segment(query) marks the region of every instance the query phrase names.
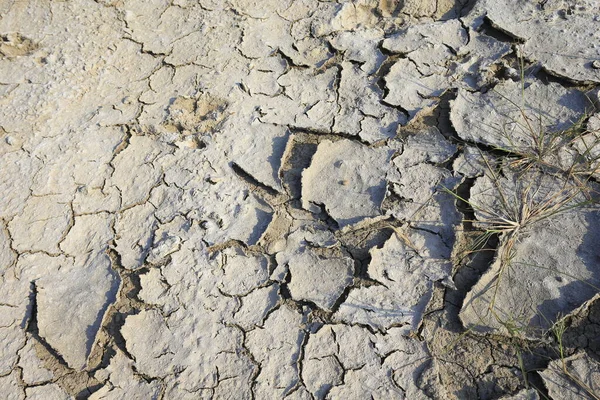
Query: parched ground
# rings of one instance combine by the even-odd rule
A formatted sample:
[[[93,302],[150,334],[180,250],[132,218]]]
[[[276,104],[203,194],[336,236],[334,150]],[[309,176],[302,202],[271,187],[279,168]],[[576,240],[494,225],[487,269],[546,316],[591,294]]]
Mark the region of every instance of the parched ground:
[[[0,399],[10,399],[600,399],[600,215],[598,205],[600,154],[600,6],[596,0],[337,0],[36,0],[0,0]]]

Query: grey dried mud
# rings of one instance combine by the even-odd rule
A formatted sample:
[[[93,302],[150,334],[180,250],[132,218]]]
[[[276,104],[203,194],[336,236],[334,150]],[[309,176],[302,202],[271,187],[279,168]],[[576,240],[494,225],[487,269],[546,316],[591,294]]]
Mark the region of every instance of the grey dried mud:
[[[278,0],[73,1],[65,2],[0,2],[0,394],[7,399],[471,399],[595,398],[600,347],[597,170],[600,165],[598,95],[598,6],[593,1],[379,0],[340,1]]]

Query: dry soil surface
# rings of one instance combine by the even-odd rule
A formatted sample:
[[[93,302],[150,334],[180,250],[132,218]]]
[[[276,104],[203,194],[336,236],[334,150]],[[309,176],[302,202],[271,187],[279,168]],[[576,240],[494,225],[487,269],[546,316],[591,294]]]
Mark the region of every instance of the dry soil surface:
[[[153,0],[0,0],[0,399],[378,399],[600,399],[600,216],[598,204],[600,156],[600,3],[594,0]]]

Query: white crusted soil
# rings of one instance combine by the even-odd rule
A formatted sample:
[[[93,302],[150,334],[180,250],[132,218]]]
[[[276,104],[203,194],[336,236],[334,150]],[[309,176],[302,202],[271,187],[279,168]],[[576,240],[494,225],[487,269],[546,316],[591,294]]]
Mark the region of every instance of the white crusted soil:
[[[390,149],[382,148],[375,149],[347,140],[338,142],[324,141],[320,143],[309,168],[304,171],[302,177],[302,195],[303,207],[308,210],[318,210],[318,206],[323,206],[328,214],[342,227],[360,222],[364,219],[381,215],[381,205],[385,196],[386,184],[385,176],[392,153]]]
[[[461,319],[465,326],[476,331],[487,332],[499,331],[508,335],[510,327],[521,329],[524,335],[535,337],[543,330],[550,328],[560,317],[570,313],[594,297],[600,284],[600,275],[597,268],[597,257],[594,250],[600,246],[600,234],[597,229],[599,221],[597,209],[587,207],[574,209],[573,205],[587,201],[583,195],[564,186],[560,181],[533,173],[524,176],[510,175],[506,178],[492,178],[485,176],[477,179],[471,190],[470,200],[475,208],[475,215],[484,229],[494,229],[502,221],[516,221],[523,224],[509,236],[508,232],[501,242],[494,263],[467,295],[461,311]],[[541,210],[538,217],[526,217],[526,208]]]
[[[558,398],[567,400],[584,399],[594,399],[600,388],[600,366],[597,361],[592,359],[584,352],[580,352],[561,360],[553,360],[546,369],[540,373],[550,395],[554,398]]]
[[[457,399],[538,398],[532,387],[544,379],[548,390],[538,395],[560,399],[565,385],[552,371],[558,364],[553,342],[531,340],[517,350],[496,318],[483,321],[507,237],[491,238],[487,256],[462,256],[489,216],[460,199],[500,212],[503,201],[493,192],[496,177],[513,194],[516,182],[537,183],[522,171],[541,171],[555,193],[564,179],[585,186],[591,201],[600,163],[598,103],[598,6],[592,1],[383,0],[329,1],[297,0],[75,0],[65,1],[0,1],[0,397],[8,399]],[[592,375],[597,368],[599,320],[594,288],[599,286],[597,206],[592,202],[523,228],[514,245],[514,264],[504,275],[495,294],[495,312],[512,318],[510,327],[547,328],[566,313],[569,324],[564,345],[570,355],[583,348],[591,356],[567,359],[577,373]],[[544,197],[549,192],[536,187],[527,194]],[[552,132],[536,145],[537,134]]]
[[[368,268],[369,277],[378,283],[373,286],[358,288],[351,290],[346,300],[340,307],[334,318],[345,323],[367,325],[380,330],[384,330],[397,326],[399,331],[408,334],[417,330],[420,324],[427,304],[431,298],[434,284],[449,278],[451,267],[449,260],[450,249],[446,247],[439,236],[425,231],[412,230],[404,234],[392,235],[382,248],[371,250],[371,261]]]
[[[486,10],[486,14],[494,26],[519,40],[525,41],[522,47],[523,56],[540,62],[542,66],[552,74],[581,82],[600,82],[600,48],[598,44],[600,37],[600,32],[595,27],[599,24],[600,6],[595,0],[580,0],[572,2],[560,0],[554,0],[537,4],[533,2],[521,1],[506,1],[486,0],[479,6]]]

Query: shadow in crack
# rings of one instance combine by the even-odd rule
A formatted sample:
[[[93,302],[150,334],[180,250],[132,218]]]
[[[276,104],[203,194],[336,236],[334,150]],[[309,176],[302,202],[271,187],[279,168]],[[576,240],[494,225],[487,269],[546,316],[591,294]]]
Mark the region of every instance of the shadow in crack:
[[[36,282],[32,281],[30,285],[29,303],[27,307],[26,314],[22,322],[21,327],[25,329],[25,331],[31,334],[44,348],[49,354],[57,360],[59,364],[66,367],[68,365],[60,353],[59,353],[42,337],[39,334],[37,311],[37,298],[38,290]]]
[[[98,311],[95,321],[86,328],[86,357],[89,357],[105,316],[110,306],[116,302],[119,290],[121,284],[121,280],[119,276],[110,266],[108,269],[108,275],[112,278],[110,286],[105,295],[105,302]],[[102,254],[101,256],[108,258],[110,257],[106,254]]]
[[[294,142],[289,143],[288,146],[292,146],[287,159],[283,161],[282,172],[281,172],[283,184],[292,199],[300,199],[302,195],[302,172],[310,166],[312,158],[316,152],[318,144],[304,141],[302,135],[293,135],[289,140]]]
[[[382,179],[378,185],[369,187],[366,191],[370,199],[373,204],[377,204],[381,207],[386,194],[387,184],[386,180]]]
[[[252,231],[246,243],[250,245],[256,244],[260,240],[264,233],[267,229],[273,218],[273,213],[257,208],[255,210],[256,214],[256,218],[257,222]]]
[[[449,9],[446,13],[441,16],[440,20],[446,20],[460,18],[466,16],[473,8],[477,2],[477,0],[454,0],[454,3],[451,9]]]
[[[271,165],[272,171],[272,175],[275,182],[280,182],[279,172],[284,161],[283,159],[287,145],[289,139],[291,135],[288,129],[283,137],[274,137],[271,146],[271,155],[267,157],[267,162]]]

